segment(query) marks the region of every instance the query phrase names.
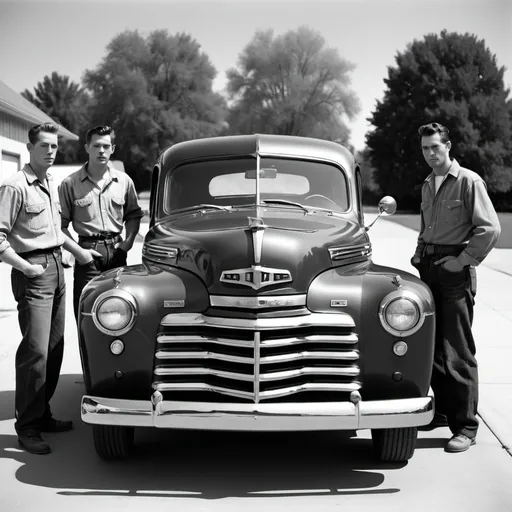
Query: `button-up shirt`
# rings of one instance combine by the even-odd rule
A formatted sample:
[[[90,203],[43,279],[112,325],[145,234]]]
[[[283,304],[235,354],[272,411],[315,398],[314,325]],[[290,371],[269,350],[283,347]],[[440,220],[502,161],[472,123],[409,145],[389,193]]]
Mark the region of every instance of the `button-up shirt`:
[[[135,218],[141,218],[144,214],[138,203],[136,191],[132,179],[125,173],[117,170],[109,165],[104,184],[101,188],[92,180],[87,172],[87,163],[82,168],[65,178],[59,188],[59,194],[62,211],[62,228],[67,228],[70,223],[77,234],[83,236],[90,236],[103,232],[109,232],[118,234],[122,232],[124,223]]]
[[[57,186],[51,175],[51,169],[47,170],[45,183],[40,181],[29,165],[25,165],[23,169],[9,177],[0,187],[0,254],[10,247],[19,254],[35,250],[42,250],[62,246],[64,242],[64,235],[61,230],[60,207]]]
[[[499,237],[501,230],[497,214],[488,195],[485,183],[477,173],[462,167],[454,160],[436,195],[434,180],[435,174],[431,173],[426,179],[422,187],[421,218],[421,227],[415,254],[420,256],[426,244],[450,245],[467,245],[465,249],[458,257],[462,265],[469,265],[476,266],[480,264],[495,245]]]

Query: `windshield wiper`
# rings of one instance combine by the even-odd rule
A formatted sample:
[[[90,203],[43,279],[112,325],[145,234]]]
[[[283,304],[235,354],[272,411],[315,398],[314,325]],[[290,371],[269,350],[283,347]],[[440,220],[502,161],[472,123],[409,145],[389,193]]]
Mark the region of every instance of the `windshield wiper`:
[[[302,204],[286,200],[277,199],[275,200],[262,200],[263,203],[270,204],[280,204],[294,206],[298,207],[304,210],[305,212],[310,213],[310,209],[307,208],[303,205]]]
[[[229,211],[233,208],[230,206],[223,206],[211,204],[198,204],[200,205],[196,205],[188,207],[175,210],[171,212],[172,214],[176,213],[180,213],[200,209],[215,209],[225,211]]]

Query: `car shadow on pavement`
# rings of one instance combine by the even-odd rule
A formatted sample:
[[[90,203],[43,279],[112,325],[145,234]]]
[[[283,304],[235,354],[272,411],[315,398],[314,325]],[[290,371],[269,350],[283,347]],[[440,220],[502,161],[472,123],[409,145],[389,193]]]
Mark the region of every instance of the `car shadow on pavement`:
[[[19,449],[16,435],[0,435],[0,458],[10,458],[23,464],[16,469],[16,479],[22,483],[56,489],[59,495],[74,496],[138,496],[216,499],[231,497],[264,497],[355,494],[390,494],[400,492],[398,488],[386,488],[383,471],[403,468],[407,463],[384,463],[373,460],[370,436],[357,437],[355,433],[326,432],[282,433],[213,432],[146,429],[137,429],[135,439],[136,446],[132,457],[123,461],[107,462],[101,460],[94,450],[91,427],[80,421],[79,400],[84,391],[82,375],[62,375],[52,406],[54,415],[61,419],[73,419],[75,427],[71,432],[43,435],[52,447],[52,453],[44,456],[32,455]],[[0,394],[3,414],[6,419],[4,406],[13,402],[12,391]]]

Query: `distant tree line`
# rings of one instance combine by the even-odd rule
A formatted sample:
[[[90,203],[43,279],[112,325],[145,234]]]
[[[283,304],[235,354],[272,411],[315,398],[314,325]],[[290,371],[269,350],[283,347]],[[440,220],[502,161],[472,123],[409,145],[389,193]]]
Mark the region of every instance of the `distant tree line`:
[[[62,149],[56,163],[75,163],[87,160],[83,145],[86,128],[98,124],[112,124],[118,135],[116,157],[122,160],[139,189],[148,188],[150,172],[160,152],[174,143],[194,138],[258,132],[324,138],[351,147],[348,123],[361,111],[357,93],[350,89],[350,74],[356,66],[340,56],[337,50],[327,47],[322,35],[306,26],[277,36],[271,31],[258,31],[239,55],[236,67],[228,70],[225,95],[212,90],[217,72],[195,39],[184,33],[171,35],[165,30],[157,30],[144,37],[136,31],[125,31],[114,37],[107,47],[106,56],[93,70],[85,70],[80,85],[54,71],[36,85],[33,92],[25,90],[22,94],[42,110],[81,138],[79,143],[67,142]],[[420,125],[436,121],[449,127],[452,138],[452,156],[484,178],[496,206],[502,210],[512,210],[512,101],[504,84],[504,68],[497,66],[496,58],[476,35],[442,32],[414,41],[395,57],[396,66],[388,68],[385,93],[368,120],[374,126],[366,135],[366,148],[355,156],[362,164],[366,203],[375,203],[381,195],[394,195],[401,209],[417,209],[421,186],[428,170],[421,154],[417,130]]]

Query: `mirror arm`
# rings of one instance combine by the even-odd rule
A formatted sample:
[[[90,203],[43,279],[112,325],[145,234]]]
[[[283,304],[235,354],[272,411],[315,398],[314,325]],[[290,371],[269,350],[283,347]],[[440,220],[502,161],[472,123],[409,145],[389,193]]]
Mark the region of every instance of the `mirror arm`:
[[[379,213],[371,223],[367,226],[364,227],[365,231],[369,231],[369,230],[375,223],[379,218],[382,214],[383,213],[382,209]]]

